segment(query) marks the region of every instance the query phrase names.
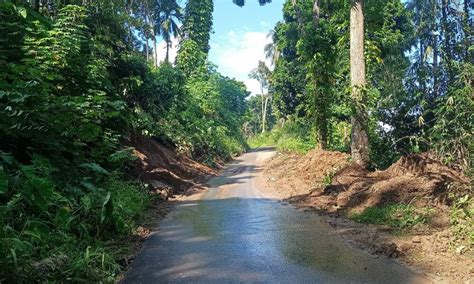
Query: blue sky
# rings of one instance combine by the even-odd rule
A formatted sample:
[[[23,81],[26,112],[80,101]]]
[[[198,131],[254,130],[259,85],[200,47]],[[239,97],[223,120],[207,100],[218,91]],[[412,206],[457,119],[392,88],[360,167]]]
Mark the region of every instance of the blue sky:
[[[214,20],[213,31],[210,42],[211,49],[209,55],[209,59],[218,66],[218,71],[224,75],[238,80],[244,82],[247,86],[248,90],[254,93],[259,93],[258,82],[247,77],[250,71],[256,67],[259,60],[265,60],[263,48],[271,39],[267,37],[268,33],[282,17],[282,11],[284,0],[273,0],[272,3],[262,6],[259,5],[257,0],[247,0],[245,7],[239,7],[233,4],[231,0],[214,0],[214,11],[213,16]],[[159,53],[160,60],[164,60],[164,53],[165,45],[162,41],[158,47],[164,51]],[[175,56],[176,50],[175,49],[170,53],[171,59]],[[182,0],[181,4],[184,5],[185,1]]]
[[[255,92],[259,91],[258,82],[247,77],[250,71],[257,66],[259,60],[264,60],[264,45],[272,40],[267,37],[269,30],[273,28],[278,21],[282,19],[282,11],[284,0],[273,0],[272,3],[262,6],[259,5],[257,0],[247,0],[245,7],[239,7],[233,4],[231,0],[214,0],[214,32],[211,36],[210,44],[211,48],[209,55],[210,60],[218,66],[218,70],[224,75],[234,78],[245,83],[250,91]]]

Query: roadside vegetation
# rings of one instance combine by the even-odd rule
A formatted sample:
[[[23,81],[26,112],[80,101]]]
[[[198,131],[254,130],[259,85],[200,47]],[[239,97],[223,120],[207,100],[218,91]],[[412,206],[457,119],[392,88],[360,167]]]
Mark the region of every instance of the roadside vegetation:
[[[265,47],[270,73],[259,64],[250,76],[259,79],[263,93],[250,99],[247,117],[249,142],[252,147],[275,146],[280,152],[295,152],[301,155],[279,156],[268,170],[273,179],[282,179],[282,189],[288,181],[283,174],[294,175],[306,182],[294,181],[294,185],[308,186],[306,193],[288,188],[289,192],[303,196],[316,207],[349,211],[365,200],[372,200],[370,207],[355,215],[347,214],[358,222],[385,225],[397,230],[405,230],[422,223],[429,223],[429,212],[437,200],[449,207],[452,232],[460,242],[472,249],[474,245],[472,178],[473,174],[474,121],[472,24],[474,6],[468,1],[383,1],[288,1],[284,2],[283,17],[268,34],[273,40]],[[412,189],[433,204],[412,203],[405,195],[418,198],[405,190],[411,186],[401,182],[411,180],[408,175],[427,178],[426,183],[437,179],[437,175],[444,176],[441,182]],[[349,167],[332,168],[346,159],[333,151],[351,154]],[[306,174],[312,168],[327,171],[319,175]],[[386,176],[377,175],[373,170],[386,171]],[[363,181],[369,186],[356,186]],[[396,189],[391,192],[386,183]],[[382,179],[385,183],[375,186]],[[351,175],[360,177],[354,180]]]
[[[249,77],[260,81],[261,94],[250,97],[244,84],[219,73],[208,57],[213,7],[213,0],[188,0],[183,7],[175,0],[96,1],[0,0],[0,282],[113,282],[123,266],[117,258],[122,249],[114,244],[133,235],[157,195],[150,195],[150,188],[129,174],[137,157],[131,137],[153,140],[157,150],[163,145],[177,153],[210,166],[218,165],[251,147],[274,145],[281,151],[295,151],[338,160],[323,171],[315,173],[314,157],[309,157],[303,172],[312,183],[318,174],[318,189],[328,208],[341,208],[365,191],[367,204],[376,193],[366,186],[359,189],[351,179],[344,188],[336,184],[340,177],[378,178],[383,190],[394,190],[384,182],[404,177],[403,193],[410,196],[423,187],[424,196],[434,196],[442,188],[441,202],[450,208],[450,220],[457,243],[465,243],[472,249],[474,242],[472,186],[474,127],[472,20],[472,3],[463,0],[439,1],[342,1],[286,0],[283,9],[284,17],[270,33],[273,41],[264,49],[272,66],[260,61]],[[352,217],[359,222],[388,225],[400,231],[429,221],[430,211],[414,207],[400,196],[395,203],[378,204]],[[179,41],[177,59],[172,63],[169,54],[174,38]],[[342,173],[349,156],[354,172]],[[425,171],[427,164],[442,172]],[[367,170],[388,169],[379,175]],[[165,41],[165,49],[159,50],[158,41]],[[241,7],[246,1],[233,0]],[[272,1],[258,0],[263,5]],[[159,62],[161,52],[165,59]]]
[[[362,213],[352,215],[351,219],[361,223],[369,224],[384,225],[394,229],[398,232],[401,232],[405,229],[409,229],[420,224],[427,224],[430,220],[431,210],[428,208],[418,209],[412,206],[403,204],[392,204],[381,207],[373,207],[365,209]]]
[[[299,125],[295,123],[288,123],[283,126],[273,128],[271,132],[267,132],[256,135],[249,138],[248,141],[249,146],[253,148],[267,146],[275,146],[280,152],[291,151],[301,153],[305,153],[315,147],[316,145],[314,137],[306,134],[312,131],[310,126]]]
[[[154,198],[140,181],[130,178],[127,172],[134,159],[132,148],[123,146],[130,136],[137,135],[156,140],[178,152],[210,165],[218,164],[245,150],[247,146],[241,130],[242,118],[245,112],[247,92],[244,84],[219,74],[207,59],[209,34],[212,26],[212,1],[189,1],[185,10],[174,1],[71,1],[7,0],[0,3],[0,176],[0,282],[13,283],[37,281],[44,282],[113,282],[121,268],[116,255],[123,249],[112,244],[133,234]],[[173,37],[182,35],[177,63],[173,64],[166,55],[164,62],[158,62],[157,40],[160,35],[167,44],[167,55]]]

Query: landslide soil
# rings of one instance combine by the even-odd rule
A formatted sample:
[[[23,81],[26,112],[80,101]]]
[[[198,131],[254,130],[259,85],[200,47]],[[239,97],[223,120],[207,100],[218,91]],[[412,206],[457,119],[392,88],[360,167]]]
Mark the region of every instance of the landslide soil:
[[[395,258],[441,281],[458,283],[474,281],[474,264],[472,248],[467,247],[459,254],[459,247],[450,227],[448,188],[453,185],[466,186],[469,182],[466,178],[454,170],[443,165],[426,154],[404,157],[384,171],[367,171],[350,162],[348,154],[315,149],[304,155],[292,153],[280,153],[267,164],[263,174],[266,194],[290,203],[305,211],[313,211],[321,215],[348,243],[383,257]],[[354,213],[359,213],[370,207],[382,206],[396,203],[409,204],[417,208],[431,208],[433,214],[429,224],[418,225],[401,233],[385,226],[379,226],[356,223],[347,217]]]
[[[141,248],[143,243],[150,235],[157,225],[171,210],[176,202],[177,202],[185,196],[197,196],[207,188],[204,185],[207,180],[217,174],[218,170],[193,160],[186,155],[163,145],[153,138],[149,138],[138,135],[131,135],[124,144],[133,149],[133,155],[135,159],[129,167],[129,175],[134,178],[140,180],[147,186],[153,200],[149,209],[141,223],[132,236],[122,239],[110,244],[115,247],[123,247],[123,252],[116,256],[122,268],[122,273],[119,274],[116,280],[119,282]]]

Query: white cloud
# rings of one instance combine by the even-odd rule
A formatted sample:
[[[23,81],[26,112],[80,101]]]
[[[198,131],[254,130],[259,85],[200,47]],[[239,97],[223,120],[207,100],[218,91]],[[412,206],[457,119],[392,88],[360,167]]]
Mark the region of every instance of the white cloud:
[[[166,42],[163,40],[157,44],[158,58],[159,61],[157,62],[164,62],[166,57]],[[169,60],[172,64],[174,62],[177,54],[178,46],[178,39],[176,38],[172,38],[172,47],[170,48],[169,55]]]
[[[260,85],[258,81],[254,79],[248,79],[243,81],[249,91],[252,92],[252,95],[261,94],[261,92]]]
[[[261,93],[258,81],[249,78],[248,76],[251,71],[258,66],[258,60],[265,60],[264,48],[267,43],[271,42],[271,39],[267,37],[268,33],[264,32],[246,31],[242,27],[243,31],[236,31],[232,30],[220,38],[211,42],[210,60],[218,65],[219,72],[226,76],[233,77],[238,80],[244,82],[248,89],[253,95]],[[157,44],[159,62],[164,62],[166,54],[166,43],[162,41]],[[178,39],[173,39],[170,51],[170,63],[175,61],[178,48]],[[270,66],[270,62],[266,61],[267,65]]]
[[[212,43],[211,54],[211,60],[217,64],[220,72],[224,75],[235,78],[245,83],[249,91],[253,94],[260,94],[260,89],[257,81],[249,79],[248,75],[253,69],[257,67],[259,60],[265,60],[264,46],[272,40],[267,37],[267,33],[263,32],[246,32],[230,31],[215,43]]]

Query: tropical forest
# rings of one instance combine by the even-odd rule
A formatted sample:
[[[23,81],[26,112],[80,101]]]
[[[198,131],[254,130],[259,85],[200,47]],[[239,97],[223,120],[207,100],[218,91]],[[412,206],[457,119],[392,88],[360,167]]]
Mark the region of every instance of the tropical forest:
[[[464,0],[0,0],[0,283],[459,283],[474,282],[474,71],[474,2]]]

